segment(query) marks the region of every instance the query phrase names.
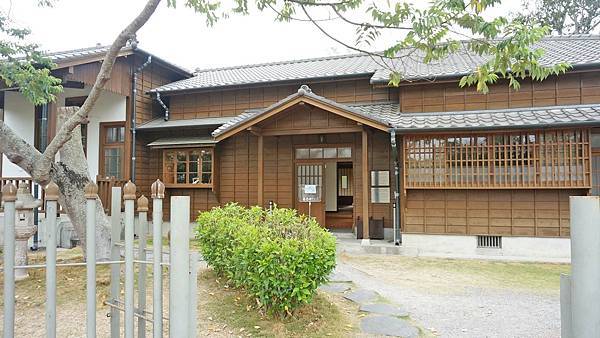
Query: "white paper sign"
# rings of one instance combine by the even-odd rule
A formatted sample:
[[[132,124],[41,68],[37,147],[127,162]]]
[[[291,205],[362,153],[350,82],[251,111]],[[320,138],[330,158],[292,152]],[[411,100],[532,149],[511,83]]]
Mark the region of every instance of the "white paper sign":
[[[315,185],[304,185],[304,193],[307,194],[316,194],[317,192],[317,186]]]

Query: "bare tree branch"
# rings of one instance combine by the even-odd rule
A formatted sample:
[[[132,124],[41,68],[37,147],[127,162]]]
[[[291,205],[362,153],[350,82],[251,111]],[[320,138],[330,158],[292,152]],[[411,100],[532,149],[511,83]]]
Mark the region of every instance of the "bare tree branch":
[[[79,125],[86,122],[90,111],[98,99],[106,83],[109,81],[113,67],[119,52],[126,44],[128,40],[132,39],[140,28],[145,24],[155,11],[161,0],[149,0],[143,9],[138,15],[117,37],[112,44],[107,52],[95,82],[87,98],[77,112],[67,120],[50,143],[33,169],[37,175],[47,175],[56,155],[60,149],[71,137],[71,132]]]

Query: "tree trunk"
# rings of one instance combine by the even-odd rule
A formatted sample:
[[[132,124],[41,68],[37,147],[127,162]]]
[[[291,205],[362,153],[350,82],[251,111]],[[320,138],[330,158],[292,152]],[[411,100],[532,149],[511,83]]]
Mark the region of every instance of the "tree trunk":
[[[71,139],[59,150],[60,161],[55,163],[51,172],[51,176],[54,181],[60,188],[59,202],[67,213],[80,240],[85,254],[85,248],[86,200],[84,194],[84,188],[86,184],[93,181],[89,176],[87,162],[82,146],[80,126],[73,131]],[[104,211],[101,201],[97,198],[96,205],[96,257],[99,259],[108,259],[110,255],[110,222]],[[59,128],[66,119],[77,111],[73,107],[60,107],[57,121],[57,128]]]

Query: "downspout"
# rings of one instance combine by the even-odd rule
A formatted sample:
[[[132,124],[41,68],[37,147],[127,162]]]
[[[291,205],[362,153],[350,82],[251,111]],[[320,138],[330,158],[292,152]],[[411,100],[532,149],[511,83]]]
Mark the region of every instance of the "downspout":
[[[164,120],[167,121],[169,120],[169,110],[165,103],[161,100],[160,93],[161,92],[156,92],[155,98],[157,101],[162,107],[163,108],[165,113]]]
[[[395,245],[399,246],[402,242],[402,236],[400,226],[400,171],[398,151],[396,139],[396,131],[393,127],[390,130],[390,140],[392,149],[394,164],[394,175],[395,181],[394,202],[394,241]]]
[[[151,56],[148,56],[146,62],[132,72],[132,84],[131,107],[131,133],[132,137],[131,150],[131,181],[135,183],[136,169],[136,135],[137,131],[136,118],[136,109],[137,87],[137,78],[139,73],[152,62]]]

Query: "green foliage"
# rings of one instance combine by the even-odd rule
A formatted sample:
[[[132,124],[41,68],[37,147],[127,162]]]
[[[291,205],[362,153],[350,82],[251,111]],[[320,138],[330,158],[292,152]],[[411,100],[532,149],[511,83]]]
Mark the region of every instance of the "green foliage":
[[[51,69],[55,65],[38,50],[38,45],[27,42],[31,32],[27,29],[15,26],[6,13],[0,12],[0,31],[4,37],[0,40],[0,79],[5,83],[7,87],[18,87],[21,93],[30,101],[36,105],[44,104],[53,101],[56,95],[62,91],[61,80],[51,75]],[[52,1],[45,1],[44,5],[50,5]]]
[[[262,307],[269,313],[279,315],[289,315],[304,304],[310,303],[318,286],[325,282],[335,266],[335,238],[316,223],[314,219],[299,215],[293,209],[275,208],[270,211],[258,207],[246,208],[236,204],[229,204],[200,214],[198,218],[197,237],[202,255],[218,274],[227,277],[233,285],[244,289],[256,299],[258,305]]]

